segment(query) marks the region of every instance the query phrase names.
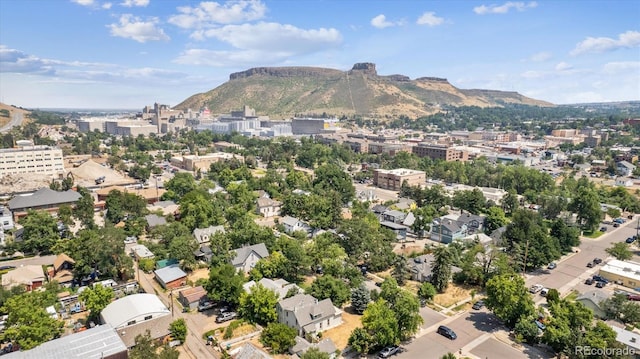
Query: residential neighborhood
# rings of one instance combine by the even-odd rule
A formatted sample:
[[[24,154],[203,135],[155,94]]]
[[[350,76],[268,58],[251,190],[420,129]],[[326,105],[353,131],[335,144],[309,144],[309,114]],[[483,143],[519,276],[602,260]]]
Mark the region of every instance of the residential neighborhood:
[[[190,116],[211,116],[206,112],[176,113],[157,105],[157,114],[177,117],[171,128],[156,122],[157,134],[132,136],[122,129],[112,133],[88,126],[98,119],[65,120],[67,137],[43,149],[28,139],[0,151],[0,171],[9,179],[24,178],[4,190],[2,202],[2,286],[0,351],[8,358],[47,358],[77,352],[76,340],[89,340],[105,347],[104,358],[139,358],[144,349],[175,358],[354,358],[358,357],[437,358],[551,358],[569,352],[577,342],[591,345],[595,336],[630,359],[640,334],[640,256],[639,237],[640,219],[639,126],[605,121],[600,117],[570,120],[560,119],[538,131],[486,123],[476,129],[445,128],[374,127],[350,120],[294,118],[290,123],[278,121],[278,136],[259,136],[259,126],[246,131],[223,130],[216,122],[257,121],[255,111],[247,106],[228,121],[222,115],[207,126],[190,124]],[[13,155],[36,151],[55,151],[42,159],[52,169],[39,174],[27,166],[5,166]],[[39,321],[30,324],[25,307],[35,307]],[[38,336],[21,330],[29,324],[38,329]],[[578,333],[579,339],[561,333]]]

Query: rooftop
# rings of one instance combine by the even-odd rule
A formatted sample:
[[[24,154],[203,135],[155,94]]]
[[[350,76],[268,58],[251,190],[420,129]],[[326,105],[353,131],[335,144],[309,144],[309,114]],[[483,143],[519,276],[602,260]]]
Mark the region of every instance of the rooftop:
[[[633,278],[640,282],[640,264],[635,262],[615,260],[611,260],[604,265],[600,270],[602,272],[607,272],[616,275],[623,276],[629,278]]]
[[[126,325],[129,321],[139,316],[149,314],[161,314],[170,315],[171,313],[156,295],[143,293],[144,294],[135,294],[126,296],[111,303],[105,307],[101,313],[101,318],[107,323],[115,328],[119,328]]]
[[[79,193],[72,190],[61,192],[55,191],[48,188],[41,188],[33,193],[25,195],[19,195],[12,198],[7,204],[13,210],[34,207],[46,206],[74,202],[78,201],[81,197]]]

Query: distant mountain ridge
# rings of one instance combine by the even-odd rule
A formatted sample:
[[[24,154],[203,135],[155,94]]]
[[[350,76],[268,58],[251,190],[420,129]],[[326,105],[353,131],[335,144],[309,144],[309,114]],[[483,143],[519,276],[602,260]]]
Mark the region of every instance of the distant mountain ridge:
[[[471,89],[467,90],[457,88],[449,83],[447,79],[435,77],[421,77],[413,80],[406,76],[398,74],[379,76],[374,63],[356,63],[350,71],[315,67],[258,67],[231,74],[227,82],[205,93],[193,95],[174,108],[182,110],[190,109],[198,110],[205,106],[215,113],[226,113],[246,105],[255,109],[258,113],[276,117],[288,117],[298,114],[325,113],[337,116],[348,115],[357,115],[377,117],[395,117],[403,115],[413,118],[436,113],[442,105],[492,107],[510,103],[540,106],[555,106],[550,103],[526,97],[516,92]]]

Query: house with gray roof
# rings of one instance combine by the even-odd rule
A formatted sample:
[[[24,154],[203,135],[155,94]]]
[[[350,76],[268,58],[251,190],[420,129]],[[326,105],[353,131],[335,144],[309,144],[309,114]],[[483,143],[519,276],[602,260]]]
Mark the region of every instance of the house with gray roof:
[[[636,167],[636,166],[627,161],[620,161],[616,163],[616,170],[620,175],[625,176],[631,176]]]
[[[329,298],[319,301],[311,295],[305,294],[298,294],[298,295],[285,299],[279,301],[276,306],[276,310],[278,315],[278,322],[282,323],[296,330],[299,336],[304,337],[307,335],[315,336],[319,333],[338,326],[342,324],[342,311],[334,306]]]
[[[248,273],[256,264],[260,259],[268,257],[269,253],[264,243],[260,243],[255,245],[240,247],[242,248],[232,249],[235,254],[231,259],[231,263],[237,270],[241,270],[245,273]]]
[[[213,253],[209,245],[202,245],[200,248],[194,251],[194,255],[197,259],[205,262],[208,263],[210,262],[213,255]]]
[[[411,275],[411,279],[420,282],[426,282],[431,280],[432,273],[432,269],[435,261],[435,256],[432,254],[424,254],[426,255],[421,255],[414,258],[409,258],[407,259],[410,270]],[[451,266],[451,270],[452,274],[463,271],[461,269],[455,266]]]
[[[11,209],[15,220],[25,216],[28,210],[44,210],[52,213],[57,211],[61,205],[66,204],[72,206],[82,197],[78,192],[72,190],[64,191],[55,191],[48,188],[42,188],[30,194],[17,195],[7,202],[8,207]]]
[[[311,343],[305,339],[299,336],[295,336],[295,344],[289,349],[289,353],[296,356],[300,357],[310,349],[317,348],[320,352],[327,353],[330,359],[336,358],[337,348],[334,342],[329,338],[324,339],[317,343]]]
[[[607,294],[601,290],[593,290],[583,294],[575,300],[593,311],[595,317],[602,318],[606,318],[606,314],[601,304],[611,296]]]
[[[187,275],[178,265],[172,265],[154,271],[155,277],[161,286],[165,289],[169,289],[178,288],[186,285]]]
[[[616,341],[624,346],[628,354],[629,353],[634,353],[630,356],[633,358],[637,358],[640,351],[640,335],[636,332],[627,330],[613,325],[609,325],[616,333]]]
[[[210,237],[214,235],[219,232],[223,234],[226,233],[224,226],[220,225],[216,226],[210,226],[206,228],[197,228],[193,230],[193,235],[197,241],[201,245],[206,244],[210,242]]]
[[[383,213],[382,214],[382,221],[386,221],[396,223],[402,223],[402,222],[406,217],[406,213],[396,210],[388,210]]]
[[[280,219],[280,223],[284,226],[285,232],[290,234],[297,231],[302,231],[310,233],[312,229],[308,224],[297,218],[289,216],[285,216]]]
[[[283,279],[276,279],[262,278],[257,283],[253,280],[248,282],[243,285],[244,290],[249,293],[258,283],[264,287],[275,292],[279,299],[284,299],[290,290],[294,291],[298,294],[302,292],[302,289],[295,284],[287,281]]]
[[[282,202],[274,200],[270,198],[266,197],[261,197],[256,200],[257,209],[257,214],[261,214],[263,218],[268,218],[280,215],[281,208],[282,206]]]
[[[246,343],[236,349],[232,349],[229,353],[233,359],[273,359],[270,355],[259,349],[250,343]]]
[[[167,221],[165,217],[159,216],[155,214],[150,214],[145,216],[145,219],[147,223],[147,228],[154,228],[154,227],[167,224]]]
[[[430,238],[435,241],[448,244],[454,241],[462,238],[468,235],[475,233],[483,228],[484,217],[467,213],[463,213],[459,215],[455,214],[447,215],[433,220],[430,232]]]

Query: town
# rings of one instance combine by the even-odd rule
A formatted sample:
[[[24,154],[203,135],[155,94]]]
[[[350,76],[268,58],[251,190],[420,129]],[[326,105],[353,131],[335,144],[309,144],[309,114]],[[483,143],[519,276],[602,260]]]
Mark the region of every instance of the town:
[[[2,352],[8,358],[82,357],[87,358],[354,358],[363,356],[409,358],[549,358],[559,355],[571,356],[606,347],[611,358],[637,357],[640,347],[640,250],[638,244],[640,225],[640,118],[609,107],[546,109],[543,121],[524,106],[506,106],[499,115],[485,116],[482,108],[448,109],[447,114],[412,120],[402,118],[383,123],[360,117],[305,116],[273,120],[249,107],[215,115],[206,107],[182,112],[156,103],[134,113],[96,114],[31,112],[3,134],[0,155],[0,245],[2,252],[0,301]]]

